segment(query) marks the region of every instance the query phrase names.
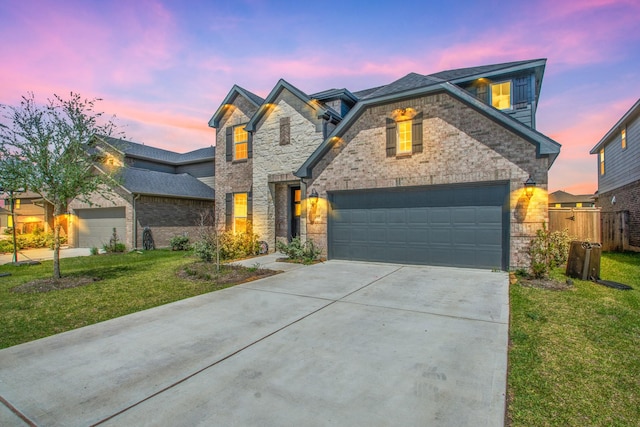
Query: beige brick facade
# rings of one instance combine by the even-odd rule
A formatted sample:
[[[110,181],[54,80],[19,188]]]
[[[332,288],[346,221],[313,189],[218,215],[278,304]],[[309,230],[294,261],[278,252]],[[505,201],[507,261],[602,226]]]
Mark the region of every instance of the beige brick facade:
[[[459,101],[446,94],[437,94],[397,103],[392,103],[367,109],[325,156],[313,170],[313,177],[308,184],[309,190],[315,189],[321,197],[313,224],[307,222],[306,237],[312,239],[326,251],[327,245],[327,205],[322,201],[331,190],[369,189],[409,186],[427,186],[443,184],[509,181],[511,190],[510,203],[510,266],[514,268],[528,266],[527,248],[531,237],[547,218],[547,158],[536,158],[536,147]],[[387,157],[385,147],[385,123],[395,109],[412,108],[424,114],[423,127],[423,152],[401,157]],[[523,184],[531,174],[538,187],[531,200],[523,194]]]
[[[226,127],[239,125],[247,123],[252,115],[256,112],[257,108],[243,97],[238,95],[234,99],[233,103],[228,105],[216,134],[216,157],[215,162],[216,176],[215,185],[216,209],[216,227],[223,230],[225,226],[225,197],[227,193],[252,192],[253,158],[237,161],[227,161],[226,142]]]

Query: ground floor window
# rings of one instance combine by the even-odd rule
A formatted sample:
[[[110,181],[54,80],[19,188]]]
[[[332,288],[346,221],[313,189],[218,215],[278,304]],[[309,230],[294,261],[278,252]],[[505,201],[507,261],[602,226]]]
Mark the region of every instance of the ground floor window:
[[[247,212],[248,200],[247,193],[235,193],[233,196],[233,231],[236,233],[242,233],[247,231]]]

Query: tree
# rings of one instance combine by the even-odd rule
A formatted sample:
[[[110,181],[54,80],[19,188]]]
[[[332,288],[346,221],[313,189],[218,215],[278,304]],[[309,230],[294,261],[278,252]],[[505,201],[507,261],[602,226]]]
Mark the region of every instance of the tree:
[[[100,160],[100,153],[92,148],[91,143],[95,137],[112,135],[117,131],[113,119],[103,120],[103,113],[94,110],[96,104],[100,99],[83,99],[79,94],[71,92],[68,100],[56,95],[44,105],[37,105],[33,92],[23,97],[18,107],[1,105],[3,122],[0,122],[0,163],[11,165],[15,178],[11,184],[37,193],[53,206],[54,222],[54,242],[53,275],[54,279],[61,278],[59,253],[60,249],[60,226],[59,216],[67,213],[69,204],[74,199],[87,201],[91,194],[98,193],[108,197],[110,188],[117,184],[115,168],[95,169],[94,164]]]

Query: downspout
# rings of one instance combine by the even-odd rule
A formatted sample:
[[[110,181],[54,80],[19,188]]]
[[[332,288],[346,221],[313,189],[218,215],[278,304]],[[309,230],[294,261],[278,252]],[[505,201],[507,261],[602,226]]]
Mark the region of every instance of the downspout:
[[[133,214],[133,235],[132,237],[133,249],[138,249],[137,242],[137,219],[136,204],[136,200],[140,199],[138,198],[142,195],[138,194],[134,196],[132,204]]]

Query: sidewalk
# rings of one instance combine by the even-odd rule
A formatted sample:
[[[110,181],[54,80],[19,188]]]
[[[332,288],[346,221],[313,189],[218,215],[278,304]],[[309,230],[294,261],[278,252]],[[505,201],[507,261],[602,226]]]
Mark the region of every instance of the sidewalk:
[[[18,262],[35,260],[36,261],[49,260],[53,259],[53,250],[46,248],[39,249],[34,249],[18,250],[17,259]],[[90,256],[90,248],[61,248],[60,253],[60,258],[66,258],[82,256]],[[4,265],[13,261],[13,253],[7,253],[3,254],[0,254],[0,265]]]

